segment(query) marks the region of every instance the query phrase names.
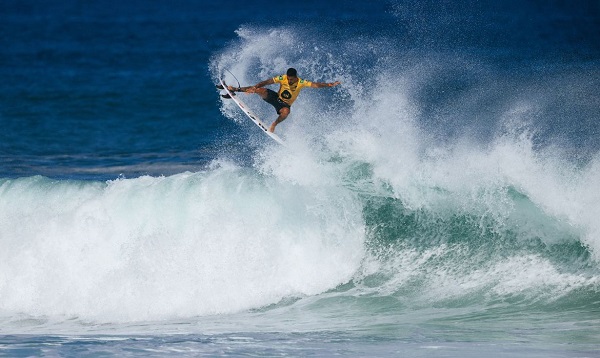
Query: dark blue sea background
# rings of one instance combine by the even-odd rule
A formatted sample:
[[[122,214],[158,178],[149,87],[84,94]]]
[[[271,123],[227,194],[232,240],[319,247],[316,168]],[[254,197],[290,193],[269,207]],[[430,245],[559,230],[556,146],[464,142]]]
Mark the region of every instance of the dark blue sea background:
[[[600,44],[600,1],[428,1],[280,1],[212,2],[185,0],[159,1],[2,0],[0,10],[0,356],[253,356],[600,357]],[[252,85],[285,72],[288,67],[296,68],[301,78],[319,82],[342,81],[336,88],[303,89],[288,118],[276,128],[286,145],[275,143],[214,87],[221,76],[230,84]],[[277,117],[274,109],[254,95],[237,94],[268,125]]]

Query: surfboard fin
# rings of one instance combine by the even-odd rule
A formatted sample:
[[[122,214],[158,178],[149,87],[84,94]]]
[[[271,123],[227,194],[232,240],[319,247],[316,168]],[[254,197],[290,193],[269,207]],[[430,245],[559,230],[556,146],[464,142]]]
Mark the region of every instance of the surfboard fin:
[[[224,94],[220,96],[223,98],[226,99],[231,99],[231,96],[228,94]]]
[[[219,84],[215,86],[217,89],[222,90],[225,88],[220,84]]]

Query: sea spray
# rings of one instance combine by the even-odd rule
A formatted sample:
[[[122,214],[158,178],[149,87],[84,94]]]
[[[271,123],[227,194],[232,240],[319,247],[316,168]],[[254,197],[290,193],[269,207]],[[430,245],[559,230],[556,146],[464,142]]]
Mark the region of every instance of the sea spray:
[[[319,77],[318,65],[339,70],[339,76],[364,80],[344,83],[332,93],[305,90],[288,120],[278,129],[290,144],[289,148],[259,148],[254,158],[254,167],[280,181],[305,185],[343,188],[360,200],[366,235],[366,256],[350,285],[337,288],[348,296],[374,295],[397,298],[399,307],[450,306],[515,301],[552,306],[560,297],[570,301],[579,292],[595,293],[599,290],[597,258],[600,247],[592,233],[597,232],[597,223],[591,219],[597,208],[596,158],[592,156],[577,163],[547,135],[547,124],[555,119],[547,109],[555,100],[553,94],[542,94],[543,83],[514,78],[498,78],[496,70],[475,58],[433,53],[425,61],[416,62],[417,52],[379,58],[370,68],[367,60],[357,64],[333,53],[299,68],[306,78]],[[258,67],[263,77],[302,61],[273,47],[268,57],[252,50],[278,38],[285,32],[273,31],[266,33],[244,32],[243,41],[228,48],[231,53],[240,54],[236,66],[248,79],[256,75],[251,71]],[[314,39],[302,39],[288,28],[284,39],[289,45],[308,49]],[[231,55],[214,58],[213,65],[228,66]],[[365,50],[350,46],[353,59],[360,58]],[[270,107],[258,101],[254,105],[268,115]],[[535,92],[505,91],[519,86]]]

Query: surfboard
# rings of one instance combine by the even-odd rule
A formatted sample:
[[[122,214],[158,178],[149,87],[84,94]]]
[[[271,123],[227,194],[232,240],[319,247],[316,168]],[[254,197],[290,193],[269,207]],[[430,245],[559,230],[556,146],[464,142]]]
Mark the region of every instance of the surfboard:
[[[266,134],[271,138],[280,144],[285,145],[283,140],[279,136],[274,133],[269,132],[268,127],[261,121],[259,117],[252,112],[247,105],[228,89],[227,85],[221,77],[220,79],[220,83],[223,88],[226,92],[237,105],[252,121],[255,124]]]

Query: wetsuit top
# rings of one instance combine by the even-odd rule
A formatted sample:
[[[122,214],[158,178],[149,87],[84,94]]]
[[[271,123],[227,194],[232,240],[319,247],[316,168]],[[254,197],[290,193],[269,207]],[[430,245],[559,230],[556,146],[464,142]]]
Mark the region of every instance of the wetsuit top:
[[[298,80],[294,85],[290,85],[288,81],[287,75],[281,75],[273,78],[274,82],[280,84],[278,95],[281,100],[290,105],[295,101],[300,91],[304,87],[310,87],[313,82],[299,78]]]

